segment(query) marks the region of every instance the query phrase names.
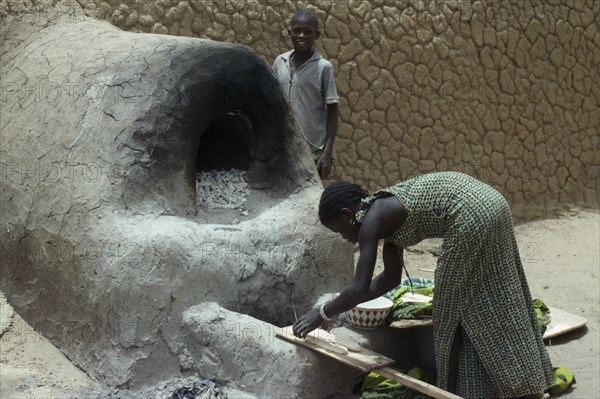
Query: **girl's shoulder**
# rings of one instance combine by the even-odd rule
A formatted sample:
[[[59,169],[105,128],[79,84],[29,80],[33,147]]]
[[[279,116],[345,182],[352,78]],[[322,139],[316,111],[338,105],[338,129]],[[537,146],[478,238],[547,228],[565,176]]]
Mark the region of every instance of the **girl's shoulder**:
[[[389,188],[385,188],[377,191],[367,197],[363,198],[360,203],[359,208],[357,212],[355,212],[355,217],[358,222],[362,223],[366,214],[370,208],[373,203],[378,199],[387,197],[394,196],[394,194]]]

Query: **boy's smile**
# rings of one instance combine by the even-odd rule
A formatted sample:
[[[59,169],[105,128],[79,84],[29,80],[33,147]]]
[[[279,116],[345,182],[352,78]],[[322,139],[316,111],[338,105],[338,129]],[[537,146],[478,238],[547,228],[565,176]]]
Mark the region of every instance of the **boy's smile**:
[[[316,39],[319,37],[320,33],[316,28],[313,22],[307,18],[301,18],[295,22],[288,31],[290,37],[295,51],[303,53],[311,50]]]

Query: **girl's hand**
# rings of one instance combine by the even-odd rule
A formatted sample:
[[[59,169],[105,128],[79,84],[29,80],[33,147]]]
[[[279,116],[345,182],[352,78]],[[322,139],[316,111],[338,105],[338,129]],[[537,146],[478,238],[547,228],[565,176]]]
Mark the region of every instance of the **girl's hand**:
[[[319,308],[316,308],[311,310],[303,315],[294,323],[292,328],[294,335],[300,338],[306,338],[307,334],[312,331],[319,327],[323,324],[323,320],[320,315]]]
[[[335,316],[331,318],[331,320],[326,321],[328,320],[323,321],[321,327],[323,330],[330,331],[334,326],[337,321],[338,317],[336,314]]]

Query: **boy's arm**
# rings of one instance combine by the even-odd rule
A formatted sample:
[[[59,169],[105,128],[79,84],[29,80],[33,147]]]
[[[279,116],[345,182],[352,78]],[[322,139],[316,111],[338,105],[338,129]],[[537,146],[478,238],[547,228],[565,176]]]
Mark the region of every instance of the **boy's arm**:
[[[333,153],[335,138],[337,134],[337,130],[339,119],[339,108],[337,103],[330,104],[327,104],[327,139],[322,153],[317,163],[317,167],[319,174],[322,179],[326,179],[328,177],[331,170],[332,163],[331,158]]]

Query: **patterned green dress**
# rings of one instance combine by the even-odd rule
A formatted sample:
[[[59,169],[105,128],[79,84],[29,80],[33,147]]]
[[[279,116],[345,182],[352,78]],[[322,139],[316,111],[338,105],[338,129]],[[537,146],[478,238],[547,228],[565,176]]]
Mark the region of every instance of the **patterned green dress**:
[[[461,328],[458,361],[457,394],[466,398],[510,398],[541,392],[552,383],[552,366],[541,336],[513,230],[511,211],[503,196],[491,187],[465,174],[454,172],[438,172],[416,177],[379,191],[364,199],[356,216],[357,221],[362,221],[370,205],[376,198],[394,195],[408,211],[408,217],[401,227],[384,241],[395,244],[401,254],[404,247],[412,246],[427,238],[443,238],[442,251],[435,273],[436,286],[433,307],[434,333],[438,386],[448,390],[449,357],[457,328]]]

